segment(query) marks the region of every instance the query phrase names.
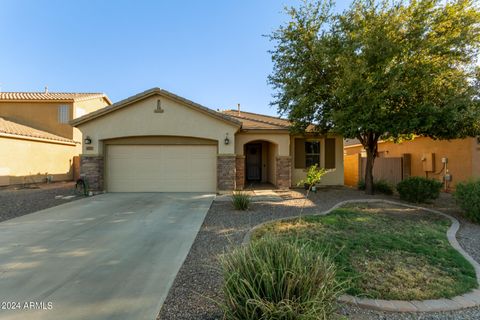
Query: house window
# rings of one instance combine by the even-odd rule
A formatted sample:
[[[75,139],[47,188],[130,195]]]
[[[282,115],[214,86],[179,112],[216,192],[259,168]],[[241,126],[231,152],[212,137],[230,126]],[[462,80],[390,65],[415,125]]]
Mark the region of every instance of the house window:
[[[315,164],[320,165],[320,142],[318,141],[305,141],[305,165],[307,168]]]
[[[69,120],[70,120],[69,113],[69,106],[67,105],[60,105],[58,108],[58,122],[64,124],[68,124]]]

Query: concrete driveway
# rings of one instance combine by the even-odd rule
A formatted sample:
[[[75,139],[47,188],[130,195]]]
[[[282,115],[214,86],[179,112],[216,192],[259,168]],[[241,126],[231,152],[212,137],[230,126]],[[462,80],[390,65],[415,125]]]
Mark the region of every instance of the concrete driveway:
[[[215,195],[189,193],[121,193],[102,195],[72,202],[0,223],[0,318],[4,320],[20,319],[155,319],[172,283],[188,252],[213,200]]]

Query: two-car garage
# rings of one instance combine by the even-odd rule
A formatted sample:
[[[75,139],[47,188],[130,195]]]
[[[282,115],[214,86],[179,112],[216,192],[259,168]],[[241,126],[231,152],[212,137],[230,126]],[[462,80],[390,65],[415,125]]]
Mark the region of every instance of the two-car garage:
[[[241,126],[241,122],[229,116],[213,110],[159,88],[153,88],[104,108],[75,119],[71,123],[82,132],[84,141],[80,164],[81,174],[88,183],[91,190],[113,192],[211,192],[235,189],[235,163],[236,159],[234,144],[235,135]]]
[[[106,151],[106,161],[105,165],[106,177],[106,187],[111,192],[216,192],[216,161],[217,147],[210,145],[108,145]]]

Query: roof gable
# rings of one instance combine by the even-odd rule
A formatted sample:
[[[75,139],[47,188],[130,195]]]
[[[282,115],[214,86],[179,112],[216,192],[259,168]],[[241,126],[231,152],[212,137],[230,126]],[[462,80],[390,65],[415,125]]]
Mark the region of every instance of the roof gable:
[[[192,101],[184,98],[162,89],[158,88],[153,88],[123,100],[85,115],[81,117],[74,119],[70,122],[72,126],[77,126],[121,109],[148,98],[156,95],[168,98],[197,111],[217,119],[228,123],[237,127],[241,127],[241,122],[234,118],[219,112],[210,109]]]

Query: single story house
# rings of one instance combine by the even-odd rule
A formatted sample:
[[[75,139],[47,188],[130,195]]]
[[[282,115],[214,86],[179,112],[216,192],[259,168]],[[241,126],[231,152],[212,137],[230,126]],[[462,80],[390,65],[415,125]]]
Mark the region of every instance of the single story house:
[[[248,188],[250,183],[269,183],[278,188],[290,188],[305,176],[307,166],[317,163],[322,167],[334,169],[325,176],[323,183],[330,185],[343,185],[343,140],[341,136],[294,136],[289,133],[289,122],[285,119],[235,110],[215,111],[162,89],[153,88],[71,121],[72,125],[80,129],[86,139],[81,158],[81,173],[87,181],[91,190],[114,192],[218,192]]]
[[[378,158],[375,162],[374,173],[374,178],[388,180],[393,180],[389,177],[398,177],[397,180],[411,176],[425,177],[442,181],[447,177],[446,188],[455,188],[456,183],[474,178],[480,178],[480,137],[448,140],[434,140],[430,138],[418,136],[413,139],[396,143],[392,141],[379,141],[378,146]],[[344,141],[345,185],[356,186],[362,174],[361,161],[366,156],[363,147],[358,140],[353,139]]]
[[[0,186],[6,186],[16,184],[28,184],[49,181],[65,181],[73,179],[79,165],[78,157],[82,149],[82,136],[80,131],[69,124],[70,120],[111,104],[111,102],[104,93],[77,93],[49,92],[46,88],[45,92],[0,92]]]

